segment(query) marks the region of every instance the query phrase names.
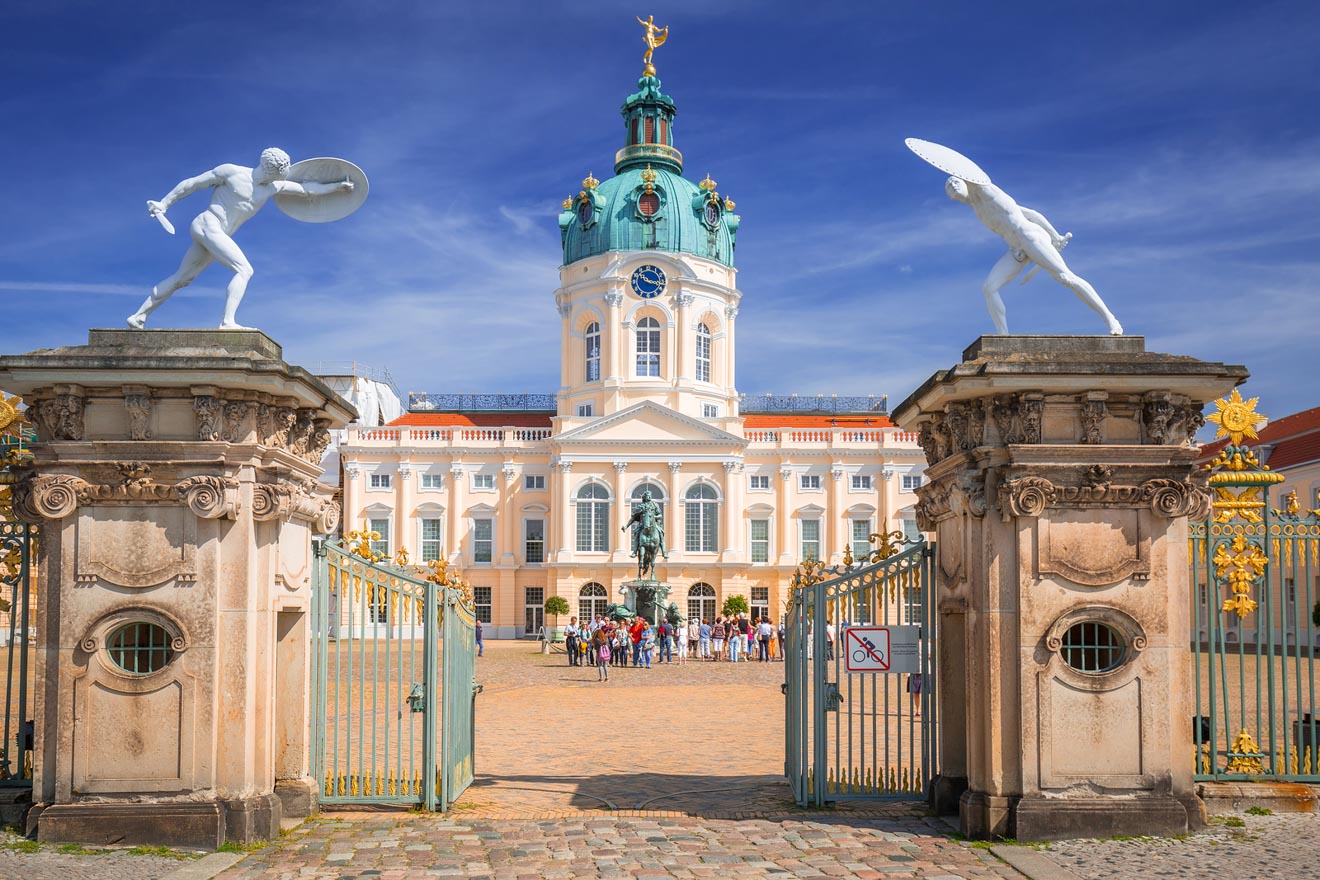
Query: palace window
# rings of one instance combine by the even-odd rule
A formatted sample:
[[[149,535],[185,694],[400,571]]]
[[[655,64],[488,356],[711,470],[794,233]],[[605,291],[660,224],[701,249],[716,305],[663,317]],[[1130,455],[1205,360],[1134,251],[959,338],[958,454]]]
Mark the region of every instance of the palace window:
[[[799,489],[805,491],[817,491],[821,489],[821,479],[820,475],[812,474],[802,474],[799,478]]]
[[[484,624],[492,623],[492,587],[473,587],[475,617]]]
[[[544,624],[544,587],[525,587],[524,592],[524,601],[525,617],[524,628],[526,634],[537,634]]]
[[[770,491],[770,479],[769,475],[752,475],[750,478],[750,489],[753,491]]]
[[[576,522],[577,526],[576,549],[580,552],[609,552],[609,513],[608,492],[604,487],[596,483],[589,483],[580,489],[577,496]]]
[[[716,612],[716,597],[715,590],[708,584],[699,582],[693,584],[689,589],[687,602],[688,616],[690,620],[703,620],[709,622],[714,620]]]
[[[524,489],[528,491],[545,491],[545,475],[524,475]]]
[[[820,521],[816,519],[805,519],[800,521],[801,547],[800,557],[802,561],[819,559],[820,549]]]
[[[702,413],[704,418],[717,418],[719,415],[719,409],[717,405],[711,404],[702,404]]]
[[[656,319],[648,316],[644,318],[638,323],[636,333],[636,375],[640,377],[660,377],[660,325]]]
[[[718,551],[718,503],[716,491],[709,485],[703,483],[693,486],[686,494],[685,547],[687,552],[707,552],[712,553]]]
[[[902,478],[902,490],[906,492],[910,492],[922,485],[922,475],[904,475]]]
[[[751,519],[749,525],[750,551],[750,562],[755,563],[765,563],[769,561],[770,520],[766,519]]]
[[[391,488],[391,474],[387,473],[370,473],[369,486],[372,489],[386,490]]]
[[[441,528],[442,522],[440,518],[427,518],[420,521],[420,546],[421,560],[423,563],[441,558],[443,536]]]
[[[489,518],[480,518],[472,520],[472,536],[473,558],[474,563],[491,563],[493,558],[493,520]]]
[[[578,418],[587,418],[594,417],[594,403],[578,404],[575,411]]]
[[[870,474],[855,474],[851,476],[851,489],[857,491],[866,491],[872,489],[872,479]]]
[[[423,473],[421,476],[421,488],[424,489],[436,490],[443,489],[443,474],[439,473]]]
[[[852,555],[857,562],[864,562],[869,558],[871,551],[871,545],[869,541],[869,536],[871,532],[871,520],[867,519],[853,519],[851,523],[852,543]]]
[[[586,382],[598,381],[600,377],[600,365],[601,345],[600,326],[597,322],[593,322],[586,327],[585,338],[585,360]]]
[[[608,603],[608,593],[605,587],[595,582],[584,585],[580,590],[578,615],[580,623],[593,621],[597,614],[603,614]]]
[[[904,535],[904,540],[909,543],[914,542],[921,538],[921,533],[917,526],[915,520],[907,519],[902,521],[902,528]]]
[[[495,486],[495,478],[494,474],[473,474],[473,490],[494,490]]]
[[[762,618],[769,619],[769,592],[768,587],[751,587],[750,612],[751,620],[756,621]]]
[[[390,553],[390,518],[371,518],[368,522],[368,531],[376,533],[381,537],[370,541],[370,547],[373,553],[388,557]]]
[[[696,381],[711,382],[711,333],[708,327],[703,323],[697,326],[696,347]]]
[[[525,521],[524,559],[527,564],[540,564],[544,562],[545,535],[545,521],[540,519],[530,519]]]

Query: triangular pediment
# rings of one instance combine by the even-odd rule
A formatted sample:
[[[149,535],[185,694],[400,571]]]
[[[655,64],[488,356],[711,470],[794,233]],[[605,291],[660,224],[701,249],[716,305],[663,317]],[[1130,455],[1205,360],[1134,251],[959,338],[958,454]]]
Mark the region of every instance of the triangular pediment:
[[[644,401],[609,416],[605,416],[559,435],[553,439],[554,443],[564,446],[579,444],[590,445],[602,444],[625,445],[694,444],[723,447],[743,447],[747,444],[744,438],[650,401]]]

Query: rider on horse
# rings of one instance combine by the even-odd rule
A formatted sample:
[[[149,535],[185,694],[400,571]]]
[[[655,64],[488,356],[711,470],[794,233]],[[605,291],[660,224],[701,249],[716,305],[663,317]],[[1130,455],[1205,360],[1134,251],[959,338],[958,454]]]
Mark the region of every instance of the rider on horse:
[[[639,578],[649,570],[653,573],[653,564],[657,556],[667,558],[667,550],[665,544],[664,529],[660,506],[654,501],[649,488],[644,490],[640,502],[623,528],[632,528],[632,538],[631,557],[639,557]]]

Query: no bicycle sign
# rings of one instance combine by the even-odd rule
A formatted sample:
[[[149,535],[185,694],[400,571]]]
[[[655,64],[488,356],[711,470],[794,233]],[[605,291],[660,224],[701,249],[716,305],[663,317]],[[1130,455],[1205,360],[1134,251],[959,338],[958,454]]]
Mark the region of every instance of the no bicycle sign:
[[[849,673],[892,673],[907,674],[920,672],[919,634],[920,626],[850,626],[843,630],[843,646],[845,671]]]

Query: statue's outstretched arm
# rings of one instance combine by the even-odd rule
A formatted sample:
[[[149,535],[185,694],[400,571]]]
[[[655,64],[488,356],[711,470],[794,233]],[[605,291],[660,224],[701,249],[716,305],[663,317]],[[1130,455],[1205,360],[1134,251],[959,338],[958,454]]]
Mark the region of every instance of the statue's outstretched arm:
[[[1062,236],[1043,215],[1039,212],[1029,208],[1019,206],[1026,219],[1047,231],[1056,245],[1062,240]]]
[[[196,191],[203,188],[215,186],[223,182],[223,178],[218,169],[213,169],[198,176],[179,182],[158,204],[162,213],[176,202]]]
[[[349,180],[331,183],[322,183],[307,181],[300,182],[285,180],[274,181],[274,186],[278,192],[307,196],[318,196],[342,190],[351,191],[355,185]]]

